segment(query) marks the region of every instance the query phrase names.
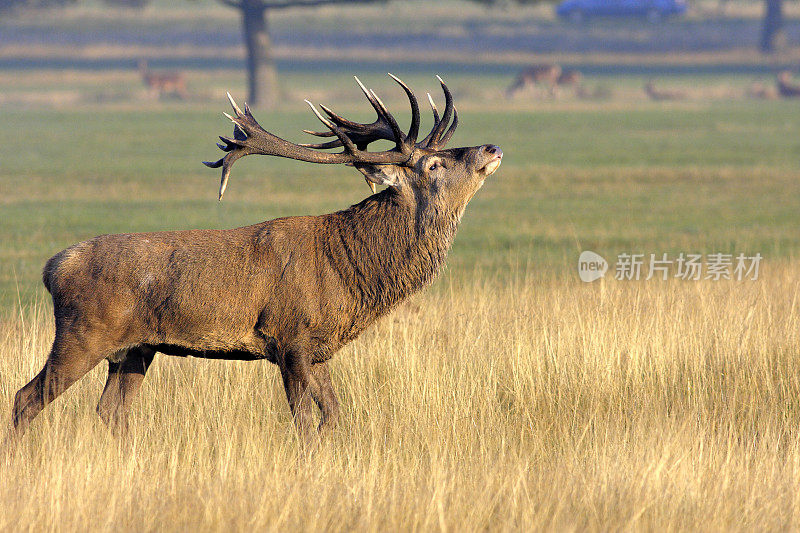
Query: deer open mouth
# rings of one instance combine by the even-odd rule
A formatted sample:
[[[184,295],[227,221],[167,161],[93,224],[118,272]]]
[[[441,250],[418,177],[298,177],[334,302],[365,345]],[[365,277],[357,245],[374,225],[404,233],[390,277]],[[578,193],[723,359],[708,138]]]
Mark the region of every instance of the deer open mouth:
[[[492,175],[499,167],[501,163],[503,155],[501,151],[499,154],[494,156],[481,170],[480,168],[480,172],[486,176]]]

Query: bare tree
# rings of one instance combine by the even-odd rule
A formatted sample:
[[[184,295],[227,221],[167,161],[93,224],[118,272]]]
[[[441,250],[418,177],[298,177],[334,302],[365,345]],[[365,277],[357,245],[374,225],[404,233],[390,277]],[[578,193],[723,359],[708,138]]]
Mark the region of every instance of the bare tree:
[[[272,107],[277,103],[279,91],[268,25],[268,11],[298,7],[313,7],[331,4],[348,3],[365,3],[384,0],[288,0],[284,1],[254,0],[219,0],[222,4],[239,10],[241,14],[243,37],[247,55],[248,97],[249,105],[267,108]]]
[[[124,424],[126,410],[137,393],[156,353],[233,360],[267,360],[279,366],[291,412],[301,433],[311,435],[314,403],[321,409],[320,430],[335,424],[339,408],[326,363],[339,349],[407,297],[432,282],[442,268],[467,204],[501,162],[503,152],[495,145],[445,149],[459,122],[450,92],[442,82],[446,105],[441,118],[432,102],[435,126],[419,143],[420,112],[415,94],[397,78],[413,109],[411,126],[405,135],[375,93],[361,86],[379,117],[371,124],[354,123],[321,106],[327,117],[310,107],[330,131],[308,133],[335,139],[317,144],[295,144],[269,133],[258,124],[246,105],[243,112],[232,99],[234,135],[219,146],[227,155],[208,166],[222,169],[221,198],[234,162],[250,154],[272,155],[315,163],[353,165],[369,183],[388,187],[343,211],[323,215],[282,218],[232,230],[201,230],[101,236],[75,245],[53,256],[45,265],[42,280],[53,298],[56,331],[52,349],[41,372],[16,394],[12,419],[16,437],[47,404],[104,359],[109,361],[108,379],[97,410],[109,425]],[[394,142],[392,150],[367,152],[369,144],[382,140]],[[320,151],[343,146],[342,152]]]
[[[783,30],[783,0],[765,0],[765,11],[763,20],[760,44],[761,51],[765,53],[770,53],[775,51],[777,42],[779,42],[781,38]]]

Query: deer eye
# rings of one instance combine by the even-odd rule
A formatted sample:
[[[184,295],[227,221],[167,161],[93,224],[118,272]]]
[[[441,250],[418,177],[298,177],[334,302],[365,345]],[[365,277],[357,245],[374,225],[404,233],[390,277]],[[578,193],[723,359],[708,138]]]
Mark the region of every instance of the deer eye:
[[[442,166],[442,164],[440,161],[436,161],[429,165],[428,171],[433,171]]]

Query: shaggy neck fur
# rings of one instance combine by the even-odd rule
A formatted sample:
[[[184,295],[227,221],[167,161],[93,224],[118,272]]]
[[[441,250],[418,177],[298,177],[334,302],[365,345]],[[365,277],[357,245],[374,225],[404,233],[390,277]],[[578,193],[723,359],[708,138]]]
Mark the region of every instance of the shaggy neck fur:
[[[330,263],[342,278],[345,287],[349,288],[362,311],[383,314],[405,297],[431,283],[442,269],[456,233],[459,218],[455,212],[439,210],[422,198],[412,200],[391,187],[345,210],[328,215],[326,222],[330,228],[331,240],[322,246]]]

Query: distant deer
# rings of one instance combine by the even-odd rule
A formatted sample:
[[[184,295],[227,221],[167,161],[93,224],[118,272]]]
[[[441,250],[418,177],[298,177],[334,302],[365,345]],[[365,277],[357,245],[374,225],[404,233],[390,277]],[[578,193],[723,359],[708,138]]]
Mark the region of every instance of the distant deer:
[[[218,146],[228,154],[207,166],[222,169],[219,195],[222,199],[234,161],[252,154],[270,155],[314,163],[352,165],[371,185],[388,186],[347,209],[324,215],[281,218],[237,229],[176,231],[103,235],[71,246],[46,261],[42,280],[53,298],[56,332],[52,348],[42,371],[15,395],[12,436],[18,436],[43,408],[104,359],[108,359],[108,378],[97,408],[102,419],[113,427],[125,426],[125,414],[157,352],[169,355],[231,360],[266,360],[278,365],[291,411],[302,435],[313,434],[313,403],[322,411],[319,431],[334,425],[339,407],[326,363],[341,348],[410,295],[429,285],[442,269],[467,204],[501,163],[503,152],[495,145],[445,149],[459,122],[450,91],[440,78],[446,104],[441,118],[429,94],[435,122],[430,133],[418,142],[420,114],[416,96],[406,84],[392,76],[405,92],[411,104],[411,126],[405,135],[376,94],[358,83],[379,117],[371,124],[348,121],[322,105],[326,118],[309,102],[311,109],[330,131],[307,133],[337,139],[318,144],[294,144],[267,132],[257,122],[246,105],[242,112],[232,98],[234,134]],[[394,142],[394,148],[370,153],[366,147],[379,139]],[[341,153],[318,151],[343,146]]]
[[[183,72],[175,71],[152,71],[149,67],[147,61],[141,60],[138,64],[138,69],[144,83],[153,97],[159,97],[166,94],[172,94],[177,96],[182,99],[186,99],[189,95],[187,89],[185,76]]]
[[[562,71],[558,78],[556,82],[557,86],[562,87],[576,87],[580,85],[582,81],[583,77],[580,71],[573,69],[568,69]]]
[[[790,71],[782,71],[777,76],[777,85],[779,96],[786,98],[795,98],[800,97],[800,84],[794,83],[792,81],[792,75]]]
[[[540,86],[545,86],[551,96],[555,96],[559,78],[562,74],[562,70],[560,66],[556,64],[543,64],[532,66],[524,69],[518,74],[514,81],[506,90],[506,96],[511,99],[518,93],[523,90],[530,89],[534,89]]]
[[[657,89],[653,80],[650,80],[645,84],[644,89],[648,97],[652,100],[658,101],[675,100],[681,100],[686,98],[687,96],[685,92],[677,89]]]

